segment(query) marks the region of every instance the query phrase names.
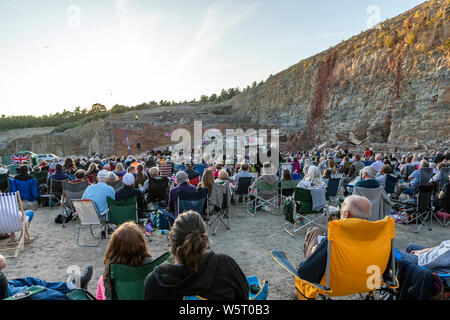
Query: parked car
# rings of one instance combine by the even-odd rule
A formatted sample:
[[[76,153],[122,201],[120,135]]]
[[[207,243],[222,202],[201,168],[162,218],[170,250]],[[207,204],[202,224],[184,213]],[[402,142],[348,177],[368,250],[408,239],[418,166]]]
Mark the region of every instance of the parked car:
[[[53,159],[58,159],[58,157],[56,155],[52,154],[38,154],[39,163],[40,162],[45,161],[49,162],[55,160]]]

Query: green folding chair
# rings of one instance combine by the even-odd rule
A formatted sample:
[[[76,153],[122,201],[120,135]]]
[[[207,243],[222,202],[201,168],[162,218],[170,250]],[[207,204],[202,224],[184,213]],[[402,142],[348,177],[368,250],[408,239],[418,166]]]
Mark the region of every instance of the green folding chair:
[[[138,211],[137,202],[137,198],[135,197],[122,201],[118,201],[114,200],[107,196],[107,201],[108,211],[106,215],[106,222],[108,226],[114,230],[120,225],[126,222],[133,221],[137,224],[139,224]]]
[[[292,190],[292,194],[293,194],[299,182],[298,180],[281,180],[280,183],[279,191],[280,207],[280,211],[285,201],[288,196],[284,196],[283,194],[283,190]]]
[[[146,277],[153,271],[155,267],[166,261],[169,257],[171,253],[167,252],[149,263],[141,266],[135,267],[122,264],[110,264],[110,275],[112,290],[112,300],[144,300],[144,285]]]
[[[266,205],[273,208],[278,215],[280,211],[278,204],[278,181],[271,185],[265,182],[259,181],[255,183],[253,190],[255,191],[253,193],[249,193],[249,195],[254,197],[254,199],[247,202],[247,213],[251,215],[251,216],[255,216],[257,208]],[[257,194],[261,191],[273,191],[273,196],[263,196]]]
[[[284,230],[292,236],[298,231],[312,224],[321,227],[318,223],[318,219],[325,217],[328,223],[328,205],[329,204],[325,203],[324,207],[318,210],[313,210],[313,203],[311,195],[311,190],[306,189],[296,188],[294,194],[294,204],[293,213],[294,219],[293,228],[292,232],[288,230],[287,225],[292,224],[287,221],[284,224]],[[328,192],[326,191],[325,195],[327,202],[329,199]],[[314,215],[315,213],[316,217],[311,219],[307,216]],[[300,204],[300,209],[298,213],[297,208]],[[297,221],[302,218],[301,222]]]

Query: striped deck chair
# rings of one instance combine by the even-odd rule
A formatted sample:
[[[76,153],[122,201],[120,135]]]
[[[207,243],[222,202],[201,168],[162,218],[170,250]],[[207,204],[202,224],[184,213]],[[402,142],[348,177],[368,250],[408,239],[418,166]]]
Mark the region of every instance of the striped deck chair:
[[[12,233],[21,232],[20,238],[14,242],[4,243],[0,245],[0,252],[4,251],[9,252],[14,251],[14,255],[5,256],[5,258],[15,258],[18,256],[19,252],[23,250],[25,241],[30,244],[31,240],[28,231],[28,226],[26,222],[26,218],[19,192],[14,193],[0,193],[0,233]]]

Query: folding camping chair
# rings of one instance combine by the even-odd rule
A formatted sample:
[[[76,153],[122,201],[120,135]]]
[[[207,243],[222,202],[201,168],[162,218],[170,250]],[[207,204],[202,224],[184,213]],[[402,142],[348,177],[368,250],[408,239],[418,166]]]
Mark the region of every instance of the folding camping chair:
[[[124,187],[123,180],[121,179],[119,179],[113,182],[107,182],[108,185],[112,187],[113,187],[114,191],[116,192],[123,188]]]
[[[31,171],[30,173],[37,181],[41,192],[47,188],[47,185],[46,185],[48,177],[48,171]]]
[[[195,165],[194,166],[194,170],[198,172],[199,172],[200,176],[199,175],[200,179],[201,179],[205,170],[206,170],[206,165],[202,164],[197,164]]]
[[[401,252],[396,247],[394,250],[394,254],[395,260],[396,262],[400,262],[403,258],[403,256]],[[437,273],[437,274],[441,280],[443,280],[450,279],[450,274],[441,273]],[[427,269],[423,266],[419,266],[420,268],[425,269]]]
[[[268,281],[264,281],[261,283],[257,277],[258,276],[251,276],[246,278],[248,286],[249,286],[249,300],[254,301],[261,301],[266,300],[268,299],[269,291],[269,283]],[[184,295],[183,300],[192,301],[198,301],[203,300],[203,301],[207,300],[207,299],[198,295],[194,295],[196,296],[185,296]]]
[[[247,177],[245,178],[240,178],[237,180],[235,188],[234,187],[233,197],[237,196],[240,198],[248,198],[249,190],[250,187],[254,179],[253,177]]]
[[[114,230],[121,224],[131,221],[136,222],[134,223],[139,224],[138,210],[137,201],[136,197],[121,201],[114,200],[107,196],[107,204],[108,210],[106,216],[106,225]]]
[[[282,207],[285,201],[288,197],[293,195],[296,188],[299,182],[295,180],[282,180],[280,181],[279,192],[279,198],[280,206]],[[289,193],[289,195],[285,195],[285,193]]]
[[[290,261],[286,254],[281,251],[271,251],[272,257],[286,270],[294,276],[298,299],[315,299],[319,296],[328,300],[332,297],[340,297],[357,294],[367,293],[366,300],[374,300],[374,292],[379,291],[383,300],[394,296],[394,290],[398,288],[398,281],[395,277],[394,245],[395,225],[393,219],[386,217],[385,219],[374,222],[360,219],[344,219],[331,221],[328,225],[328,240],[322,240],[327,242],[327,260],[325,272],[320,283],[312,283],[300,278],[297,268]],[[390,267],[389,274],[383,274],[388,265]]]
[[[285,231],[292,236],[297,232],[305,228],[311,224],[313,224],[320,227],[318,220],[325,216],[327,222],[328,220],[328,207],[327,203],[321,208],[317,210],[313,210],[313,203],[311,195],[311,190],[306,189],[296,188],[294,194],[293,219],[294,223],[293,224],[287,220],[285,222],[283,226],[284,231]],[[294,225],[293,226],[292,232],[286,227],[290,224]],[[329,199],[328,194],[325,189],[325,197],[328,202]],[[308,216],[314,214],[317,216],[311,220]],[[300,210],[297,209],[299,204],[296,202],[300,202]]]
[[[192,191],[182,191],[178,192],[177,197],[178,214],[180,214],[187,211],[192,210],[198,213],[203,217],[205,217],[205,209],[208,199],[208,193],[207,189],[201,189],[201,190],[190,192]]]
[[[440,169],[439,189],[441,191],[442,191],[445,185],[449,182],[450,168],[450,167],[444,167]]]
[[[418,233],[424,224],[428,227],[431,232],[432,228],[433,208],[432,202],[433,186],[431,184],[423,185],[418,187],[417,199],[406,202],[399,202],[404,205],[406,215],[397,223],[407,224],[413,233]]]
[[[5,256],[5,258],[16,258],[20,251],[24,250],[24,242],[31,243],[32,240],[29,234],[27,220],[22,204],[19,192],[14,193],[0,193],[0,233],[15,233],[20,231],[21,233],[20,237],[17,242],[0,244],[0,252],[4,251],[5,252],[15,251],[14,255]]]
[[[0,177],[0,192],[9,192],[9,175],[7,174],[1,174]]]
[[[112,300],[144,300],[144,296],[145,290],[144,285],[146,277],[154,270],[154,268],[166,261],[169,257],[171,253],[167,252],[162,255],[151,262],[137,267],[121,264],[110,264],[110,279],[112,287]]]
[[[88,180],[77,183],[72,183],[69,181],[62,181],[62,190],[63,190],[61,199],[62,215],[63,216],[62,223],[62,227],[65,228],[67,218],[75,213],[75,210],[70,200],[77,200],[82,199],[82,197],[89,184]],[[76,219],[72,219],[73,222]]]
[[[421,186],[429,184],[433,176],[433,168],[428,167],[426,168],[421,168],[419,172],[419,186]]]
[[[79,247],[98,247],[102,241],[101,234],[97,237],[94,234],[93,229],[99,229],[100,231],[104,228],[105,224],[102,217],[101,217],[95,204],[92,200],[88,199],[82,200],[73,200],[71,201],[77,215],[80,221],[77,232],[76,238],[76,242]],[[89,228],[91,232],[92,238],[99,240],[97,244],[87,245],[80,245],[80,237],[81,229],[86,229],[84,228]]]
[[[331,201],[335,200],[338,196],[338,194],[339,188],[341,184],[342,178],[330,178],[327,185],[327,192],[329,199],[329,206],[331,203]]]
[[[390,174],[389,173],[386,177],[385,188],[385,190],[389,197],[393,194],[395,193],[396,187],[398,182],[398,178]]]
[[[207,207],[207,222],[208,230],[210,231],[215,222],[218,221],[216,228],[212,231],[212,235],[216,235],[218,229],[222,224],[228,231],[230,228],[230,214],[229,210],[231,205],[231,197],[230,184],[228,180],[223,184],[218,184],[216,181],[213,185],[210,196],[208,196]]]
[[[249,194],[251,199],[247,202],[247,213],[255,217],[257,208],[267,205],[269,208],[271,207],[276,210],[276,214],[280,214],[280,209],[278,205],[278,182],[276,182],[272,185],[262,181],[257,181],[254,185],[252,191],[254,192]],[[261,191],[272,191],[272,195],[262,195],[257,193]]]
[[[56,206],[61,204],[61,198],[63,193],[63,189],[62,184],[63,184],[63,180],[59,180],[51,179],[50,181],[49,196],[49,200],[54,199],[56,202]]]

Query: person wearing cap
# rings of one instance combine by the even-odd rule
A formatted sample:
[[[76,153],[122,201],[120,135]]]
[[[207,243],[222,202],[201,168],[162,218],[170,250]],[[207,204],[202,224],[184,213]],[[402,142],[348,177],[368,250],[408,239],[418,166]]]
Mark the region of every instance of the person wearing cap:
[[[142,192],[138,189],[134,187],[135,183],[135,178],[132,173],[128,173],[123,176],[124,187],[119,190],[115,193],[115,200],[120,201],[127,200],[131,198],[136,197],[138,208],[138,214],[140,219],[145,217],[145,213],[146,203],[143,196]]]
[[[99,211],[99,215],[105,215],[107,210],[107,204],[106,200],[108,196],[114,200],[115,200],[115,193],[114,188],[106,184],[110,176],[110,172],[104,170],[100,170],[97,175],[98,183],[90,185],[85,191],[81,199],[91,199],[96,205]]]

